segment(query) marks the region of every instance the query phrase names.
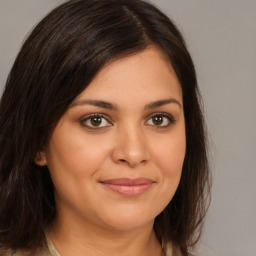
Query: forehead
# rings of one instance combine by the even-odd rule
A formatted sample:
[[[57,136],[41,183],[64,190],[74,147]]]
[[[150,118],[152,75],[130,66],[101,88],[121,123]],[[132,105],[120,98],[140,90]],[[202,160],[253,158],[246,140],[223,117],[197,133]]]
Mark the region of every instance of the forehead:
[[[167,56],[159,49],[154,46],[143,51],[134,54],[119,58],[109,63],[103,67],[84,91],[78,96],[76,100],[87,98],[91,99],[98,98],[117,101],[126,99],[128,100],[134,99],[134,100],[138,99],[143,100],[144,98],[150,101],[157,100],[154,98],[165,98],[168,96],[173,96],[177,97],[179,101],[182,101],[182,92],[180,84],[173,68]]]

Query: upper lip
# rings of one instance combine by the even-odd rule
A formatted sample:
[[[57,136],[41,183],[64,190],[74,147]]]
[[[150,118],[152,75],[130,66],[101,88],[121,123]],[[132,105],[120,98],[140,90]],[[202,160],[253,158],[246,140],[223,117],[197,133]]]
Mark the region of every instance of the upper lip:
[[[123,185],[128,186],[141,185],[155,183],[153,180],[146,178],[134,178],[136,179],[130,178],[118,178],[116,179],[112,179],[100,181],[100,183],[106,184],[117,185]]]

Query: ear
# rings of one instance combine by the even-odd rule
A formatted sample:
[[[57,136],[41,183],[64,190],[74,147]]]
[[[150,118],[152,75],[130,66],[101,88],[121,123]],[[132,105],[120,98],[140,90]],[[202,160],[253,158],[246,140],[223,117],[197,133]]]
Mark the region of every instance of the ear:
[[[35,164],[39,166],[45,166],[47,165],[47,161],[45,152],[43,151],[41,151],[37,153],[34,159]]]

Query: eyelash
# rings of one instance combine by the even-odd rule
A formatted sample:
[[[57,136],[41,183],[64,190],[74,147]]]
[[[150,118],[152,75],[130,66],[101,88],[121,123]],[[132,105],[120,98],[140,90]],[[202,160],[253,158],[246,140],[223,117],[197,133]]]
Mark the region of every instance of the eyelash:
[[[95,114],[91,114],[84,117],[82,119],[80,122],[81,125],[86,128],[95,130],[98,129],[99,129],[112,126],[113,125],[109,118],[105,115],[100,113],[93,113]],[[158,113],[154,113],[148,116],[147,119],[146,124],[150,120],[155,117],[162,117],[164,120],[166,117],[168,124],[164,125],[159,124],[161,125],[148,124],[148,126],[153,126],[154,128],[161,129],[167,128],[173,124],[174,124],[176,120],[174,119],[172,115],[162,112],[156,112]],[[96,126],[86,124],[86,122],[90,121],[91,123],[92,119],[93,118],[105,119],[106,120],[108,124],[103,126]],[[101,123],[99,124],[101,125]]]
[[[81,125],[86,128],[91,129],[100,129],[106,127],[112,126],[112,122],[111,124],[110,119],[103,114],[99,113],[93,113],[95,114],[91,114],[84,117],[83,118],[80,122]],[[95,126],[86,124],[87,121],[92,121],[92,118],[98,118],[105,119],[108,123],[108,125],[104,126],[97,126],[99,127]]]
[[[151,125],[158,129],[168,128],[170,126],[176,122],[176,121],[173,117],[172,115],[162,112],[157,112],[159,113],[154,113],[150,115],[147,119],[147,122],[153,118],[159,116],[157,117],[162,117],[167,119],[168,123],[168,124],[162,126],[160,125]]]

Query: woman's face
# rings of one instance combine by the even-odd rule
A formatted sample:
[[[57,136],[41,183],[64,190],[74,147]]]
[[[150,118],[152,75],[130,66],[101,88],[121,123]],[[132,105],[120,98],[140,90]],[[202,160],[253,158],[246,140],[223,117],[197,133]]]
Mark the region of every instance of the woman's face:
[[[44,160],[49,168],[55,190],[57,217],[68,220],[77,220],[102,227],[121,230],[126,230],[141,227],[153,223],[154,219],[167,205],[174,195],[180,180],[185,151],[185,127],[181,87],[172,67],[164,54],[156,48],[150,48],[139,53],[121,58],[106,65],[98,74],[91,83],[75,100],[59,121],[52,135],[47,148],[43,155]]]

